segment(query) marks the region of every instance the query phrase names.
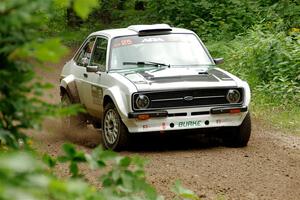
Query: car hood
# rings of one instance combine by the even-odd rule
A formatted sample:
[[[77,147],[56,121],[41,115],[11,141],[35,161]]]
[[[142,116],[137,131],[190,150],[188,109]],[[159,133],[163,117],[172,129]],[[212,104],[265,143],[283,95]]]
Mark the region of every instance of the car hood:
[[[162,68],[137,69],[118,73],[126,78],[135,85],[138,91],[161,90],[169,89],[188,88],[226,87],[233,87],[237,86],[234,76],[227,72],[218,68],[212,68],[208,70],[203,68],[197,68],[193,67],[189,68],[185,67],[186,68],[165,68],[161,67]]]

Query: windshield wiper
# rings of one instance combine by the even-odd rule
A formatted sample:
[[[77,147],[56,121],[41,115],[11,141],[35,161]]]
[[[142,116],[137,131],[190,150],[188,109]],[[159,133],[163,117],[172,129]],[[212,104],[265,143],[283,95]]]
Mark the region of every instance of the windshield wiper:
[[[177,65],[171,65],[174,66],[215,66],[215,64],[179,64]]]
[[[170,64],[161,63],[155,62],[145,61],[147,62],[123,62],[123,65],[131,65],[144,66],[149,65],[147,66],[151,65],[150,66],[160,67],[165,66],[170,67]]]

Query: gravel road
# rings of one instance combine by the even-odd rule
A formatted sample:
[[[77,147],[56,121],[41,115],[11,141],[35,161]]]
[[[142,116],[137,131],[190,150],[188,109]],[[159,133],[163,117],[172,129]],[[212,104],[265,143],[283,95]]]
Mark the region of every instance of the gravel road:
[[[199,135],[191,136],[182,136],[162,135],[139,137],[135,138],[136,145],[129,151],[121,152],[122,155],[139,155],[145,157],[150,161],[146,168],[148,179],[167,200],[173,197],[169,187],[179,178],[183,185],[194,191],[203,199],[287,199],[300,200],[300,137],[292,134],[283,133],[279,130],[274,129],[269,125],[260,121],[259,119],[253,118],[253,129],[251,138],[247,147],[243,148],[228,148],[221,146],[219,142],[210,138]],[[33,134],[34,143],[38,150],[56,156],[62,153],[60,149],[62,144],[68,141],[75,143],[80,148],[88,152],[95,146],[101,143],[100,131],[95,130],[90,127],[83,131],[77,131],[65,133],[61,130],[58,120],[53,119],[45,121],[43,131]],[[56,86],[58,85],[60,69],[64,62],[57,65],[53,65],[53,71],[45,71],[37,70],[38,74],[42,76],[44,80],[52,83]],[[96,177],[97,172],[93,172],[86,168],[82,168],[83,171],[91,183],[98,185]],[[58,86],[48,93],[52,96],[46,98],[51,102],[59,102],[59,95]],[[60,165],[56,172],[61,176],[68,176],[66,165]]]

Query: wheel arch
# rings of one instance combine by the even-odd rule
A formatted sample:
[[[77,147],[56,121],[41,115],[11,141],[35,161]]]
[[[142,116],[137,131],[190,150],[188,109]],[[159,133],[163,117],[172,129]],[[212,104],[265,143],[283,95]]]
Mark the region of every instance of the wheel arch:
[[[105,108],[105,107],[109,102],[113,103],[117,110],[118,110],[119,114],[120,115],[122,120],[128,116],[128,108],[126,105],[127,100],[128,99],[124,98],[123,92],[117,87],[113,87],[108,89],[104,92],[103,103],[103,108]]]
[[[69,97],[69,95],[66,88],[62,86],[60,86],[60,94],[61,98],[64,94],[67,94]]]
[[[113,100],[109,95],[105,95],[103,101],[103,109],[110,103],[114,104],[114,106],[116,106]]]
[[[60,94],[61,96],[65,94],[66,93],[69,97],[71,99],[72,103],[80,103],[80,100],[76,84],[74,75],[69,75],[62,79],[61,78],[60,87]]]

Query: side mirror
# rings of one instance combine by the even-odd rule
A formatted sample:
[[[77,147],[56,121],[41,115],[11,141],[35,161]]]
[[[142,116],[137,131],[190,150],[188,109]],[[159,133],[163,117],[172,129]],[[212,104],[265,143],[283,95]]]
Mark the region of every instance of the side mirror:
[[[89,59],[87,57],[83,57],[82,59],[81,57],[81,64],[85,67],[87,67],[89,63]]]
[[[87,72],[98,72],[99,70],[98,66],[87,66],[86,69]]]
[[[224,62],[224,58],[215,58],[213,59],[216,65],[223,64]]]

